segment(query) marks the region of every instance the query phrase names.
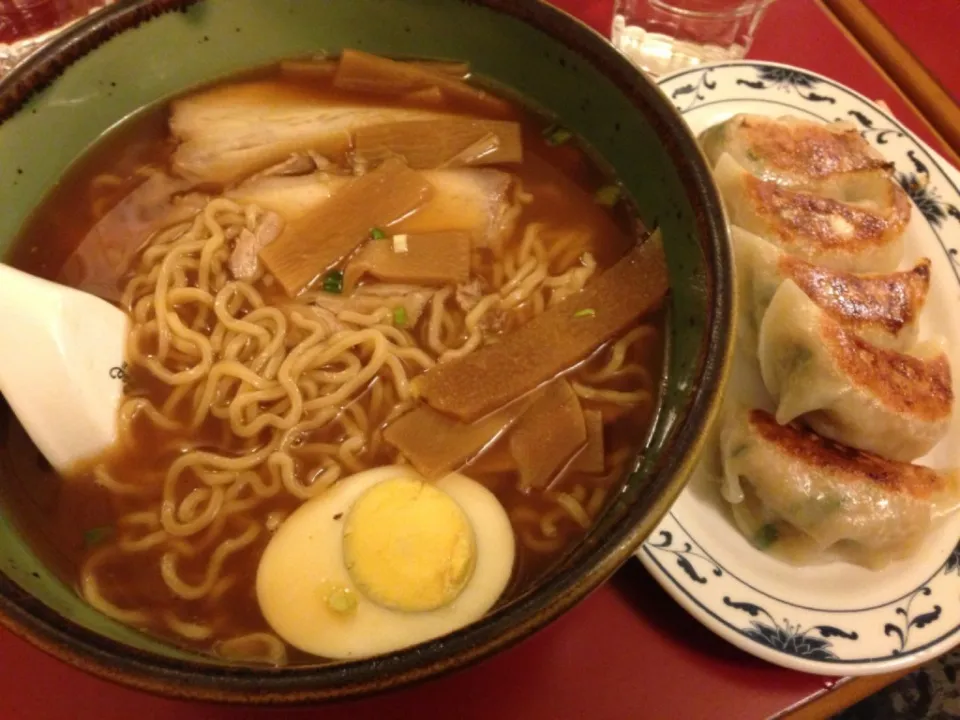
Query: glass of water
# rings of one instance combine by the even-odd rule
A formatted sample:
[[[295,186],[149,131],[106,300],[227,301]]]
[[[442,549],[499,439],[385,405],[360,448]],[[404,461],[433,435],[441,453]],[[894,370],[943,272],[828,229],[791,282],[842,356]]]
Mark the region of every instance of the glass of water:
[[[637,65],[654,76],[705,63],[742,58],[751,46],[754,34],[764,12],[774,0],[614,0],[614,18],[611,37],[613,44]]]

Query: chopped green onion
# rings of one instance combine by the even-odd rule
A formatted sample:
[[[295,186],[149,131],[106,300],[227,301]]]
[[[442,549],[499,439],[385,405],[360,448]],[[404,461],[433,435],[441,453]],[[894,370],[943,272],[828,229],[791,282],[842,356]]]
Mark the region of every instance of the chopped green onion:
[[[338,587],[329,593],[327,600],[327,604],[330,610],[339,615],[346,615],[354,613],[358,605],[358,601],[355,595],[349,588],[343,587]]]
[[[343,291],[343,271],[331,271],[323,277],[322,286],[322,290],[325,292],[335,294],[341,294]]]
[[[407,313],[405,307],[400,306],[393,309],[393,319],[394,325],[400,327],[404,327],[407,322]]]
[[[386,238],[386,233],[381,229],[377,227],[372,227],[369,233],[369,237],[373,240],[382,240]]]
[[[543,132],[544,139],[548,145],[555,147],[569,142],[573,137],[573,133],[569,130],[559,125],[555,124],[546,128]]]
[[[598,204],[607,207],[611,207],[619,201],[621,194],[621,190],[619,186],[615,185],[608,185],[600,188],[594,193],[594,201]]]
[[[592,308],[584,308],[575,312],[573,316],[575,318],[592,317],[596,316],[596,311]]]
[[[769,523],[762,526],[756,533],[754,539],[754,544],[761,549],[766,549],[779,539],[779,531],[775,524]]]
[[[107,539],[113,534],[113,528],[109,526],[102,526],[86,530],[83,534],[83,543],[86,548],[91,548],[100,544]]]

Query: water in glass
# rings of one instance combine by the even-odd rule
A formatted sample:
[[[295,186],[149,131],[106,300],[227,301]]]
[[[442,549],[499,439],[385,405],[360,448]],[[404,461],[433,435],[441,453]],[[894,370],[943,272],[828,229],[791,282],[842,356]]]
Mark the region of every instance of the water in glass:
[[[611,37],[614,44],[636,64],[654,76],[705,63],[742,58],[750,47],[757,26],[766,8],[774,0],[615,0],[615,11]]]

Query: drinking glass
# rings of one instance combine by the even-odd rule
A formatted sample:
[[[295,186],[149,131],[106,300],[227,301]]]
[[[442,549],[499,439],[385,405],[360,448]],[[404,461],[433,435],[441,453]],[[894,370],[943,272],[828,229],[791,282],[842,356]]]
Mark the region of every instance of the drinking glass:
[[[763,13],[774,0],[615,0],[611,38],[614,45],[637,65],[654,76],[705,63],[742,58],[748,51]]]

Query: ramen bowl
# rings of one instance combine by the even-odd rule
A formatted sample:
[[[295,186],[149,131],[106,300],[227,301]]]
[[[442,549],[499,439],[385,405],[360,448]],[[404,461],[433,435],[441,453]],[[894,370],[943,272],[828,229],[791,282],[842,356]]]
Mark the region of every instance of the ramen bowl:
[[[71,164],[108,129],[133,113],[197,86],[285,58],[356,48],[386,56],[451,59],[469,62],[473,73],[562,121],[610,167],[634,201],[642,224],[662,230],[671,288],[667,304],[667,353],[663,371],[660,408],[647,438],[637,438],[637,457],[617,494],[586,535],[533,586],[465,628],[411,648],[368,659],[279,668],[235,664],[180,648],[114,621],[88,606],[29,546],[7,504],[0,504],[0,623],[56,657],[102,677],[148,691],[191,699],[260,703],[307,702],[350,697],[404,685],[466,665],[513,644],[559,616],[609,577],[648,535],[682,489],[714,417],[729,362],[734,299],[729,244],[720,202],[701,154],[678,114],[659,90],[598,35],[560,11],[533,0],[275,0],[144,0],[119,3],[78,23],[0,82],[0,191],[6,202],[0,221],[0,257],[9,252],[20,227]],[[12,420],[5,406],[0,409],[0,484],[26,461],[5,439]]]

